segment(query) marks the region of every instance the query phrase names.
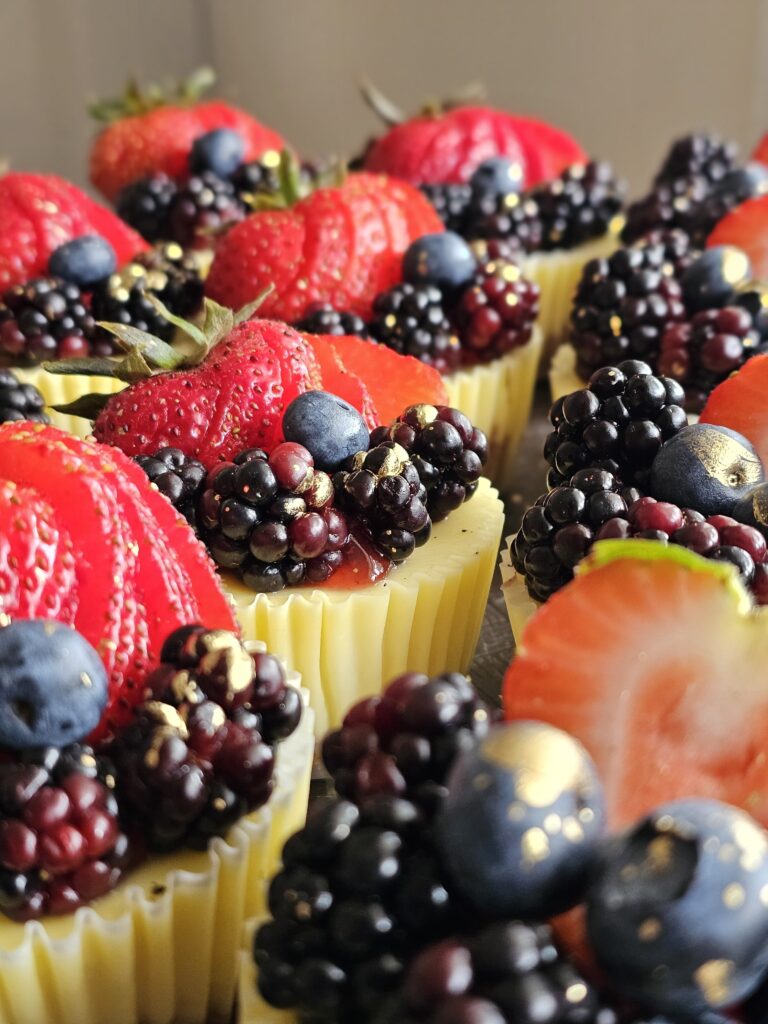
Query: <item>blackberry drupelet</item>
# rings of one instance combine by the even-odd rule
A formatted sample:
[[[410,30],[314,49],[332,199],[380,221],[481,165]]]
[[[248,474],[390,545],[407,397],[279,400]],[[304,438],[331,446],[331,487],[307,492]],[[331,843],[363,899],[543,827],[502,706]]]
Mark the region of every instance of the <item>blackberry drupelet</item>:
[[[311,807],[307,826],[287,841],[283,853],[284,869],[274,877],[268,894],[272,919],[258,930],[253,945],[262,997],[277,1008],[297,1010],[299,1017],[321,1024],[355,1024],[372,1019],[384,1000],[399,987],[407,961],[424,946],[463,926],[468,913],[449,890],[435,854],[430,833],[417,806],[408,801],[387,795],[364,801],[360,808],[344,800],[327,801]]]
[[[433,522],[439,522],[474,494],[487,459],[488,445],[485,434],[473,426],[466,416],[458,410],[448,407],[423,404],[409,407],[390,427],[379,426],[371,433],[371,445],[375,446],[389,441],[401,445],[409,455],[427,492],[427,509]]]
[[[343,511],[360,522],[374,545],[394,563],[402,562],[427,540],[431,531],[431,521],[426,507],[427,493],[416,467],[403,447],[396,442],[388,441],[373,446],[367,451],[356,454],[348,463],[348,468],[334,473],[333,482],[337,503]]]
[[[571,165],[558,177],[535,188],[528,195],[537,205],[541,231],[540,248],[545,251],[572,248],[604,235],[622,209],[624,198],[624,187],[616,178],[610,165],[603,162]]]
[[[530,195],[513,192],[500,195],[493,191],[473,190],[472,197],[465,210],[461,232],[468,240],[491,239],[513,239],[523,252],[534,252],[542,247],[543,229],[538,204]]]
[[[736,145],[713,134],[697,133],[678,138],[671,146],[654,180],[654,186],[682,179],[689,179],[700,176],[712,185],[737,166],[737,149]]]
[[[8,289],[0,296],[0,363],[7,365],[33,365],[48,359],[61,359],[86,356],[91,354],[108,355],[115,351],[109,338],[96,338],[95,321],[77,285],[52,277],[40,277]]]
[[[249,449],[239,454],[233,462],[219,464],[209,472],[198,506],[198,524],[203,539],[217,565],[237,572],[247,586],[258,592],[272,593],[303,582],[323,582],[342,564],[342,549],[350,536],[346,519],[333,505],[334,487],[327,473],[314,470],[311,454],[301,445],[285,442],[268,455],[259,449]]]
[[[267,194],[278,194],[280,190],[280,181],[277,163],[267,162],[263,160],[255,160],[242,164],[234,173],[231,178],[232,184],[239,199],[248,207],[252,205],[257,196]]]
[[[185,455],[181,450],[173,448],[162,448],[153,455],[140,455],[135,457],[135,461],[144,471],[149,479],[171,503],[187,520],[192,527],[196,529],[196,506],[203,489],[206,476],[206,468],[199,461]]]
[[[169,213],[171,205],[177,194],[178,186],[170,177],[161,171],[150,176],[138,179],[123,188],[116,199],[116,210],[119,216],[143,236],[150,244],[170,239]]]
[[[687,317],[680,286],[674,275],[674,269],[668,258],[665,243],[660,240],[618,249],[607,259],[593,259],[585,265],[575,296],[571,317],[571,339],[577,354],[577,369],[581,377],[587,378],[600,367],[615,365],[624,359],[637,359],[654,363],[658,354],[662,335],[669,325],[682,321]]]
[[[309,307],[304,317],[294,325],[295,329],[304,333],[320,335],[355,335],[365,339],[369,338],[369,332],[363,319],[354,313],[336,310],[329,304],[318,303]]]
[[[38,389],[32,385],[20,382],[10,370],[0,368],[0,422],[24,420],[42,423],[50,423],[49,419],[43,410],[45,405],[44,398]]]
[[[577,470],[591,468],[609,471],[624,486],[644,488],[651,464],[661,445],[688,423],[683,407],[684,393],[680,385],[670,378],[654,376],[646,363],[627,361],[613,367],[604,367],[593,374],[587,386],[560,399],[551,406],[550,417],[553,429],[546,439],[544,453],[551,467],[549,482],[552,487],[565,483]]]
[[[213,236],[232,224],[244,219],[248,210],[239,196],[232,182],[221,178],[212,172],[206,171],[199,174],[191,175],[178,189],[169,206],[167,222],[168,228],[168,238],[185,247],[208,247],[212,244]]]
[[[472,746],[484,737],[496,715],[485,703],[467,678],[457,673],[446,673],[433,677],[414,672],[404,674],[392,681],[381,695],[360,701],[347,712],[341,727],[327,735],[322,746],[323,761],[339,795],[358,803],[372,797],[388,796],[412,800],[428,819],[434,814],[444,793],[444,782],[455,757],[459,752]]]
[[[707,216],[704,211],[711,196],[711,186],[703,177],[694,177],[657,185],[648,193],[628,206],[625,225],[621,237],[625,243],[630,244],[642,239],[652,232],[658,230],[680,230],[686,233],[696,245],[703,245],[712,225],[707,228]]]
[[[168,341],[172,339],[176,328],[164,318],[149,300],[149,296],[155,296],[173,313],[187,320],[201,309],[203,301],[203,283],[198,266],[193,257],[186,255],[177,243],[166,243],[138,256],[106,281],[95,288],[92,297],[92,313],[96,320],[130,325]],[[112,338],[106,331],[97,328],[96,335],[100,342]]]
[[[746,309],[738,306],[730,306],[722,309],[711,309],[696,313],[689,322],[674,324],[665,331],[662,337],[658,365],[659,372],[677,381],[685,390],[685,408],[689,412],[698,414],[703,408],[709,394],[715,386],[744,364],[750,357],[764,350],[764,345],[754,327],[752,317]]]
[[[421,190],[430,202],[443,223],[447,230],[454,231],[460,234],[464,233],[466,213],[473,194],[472,188],[469,184],[459,183],[455,184],[426,184],[419,186]]]
[[[113,791],[115,780],[110,762],[87,746],[78,744],[61,749],[49,748],[26,751],[11,763],[4,763],[0,775],[0,911],[15,920],[23,921],[49,914],[70,913],[112,889],[127,866],[129,847],[118,821],[118,809]]]
[[[442,293],[436,286],[427,284],[416,285],[405,282],[376,297],[373,309],[373,318],[369,325],[369,331],[374,340],[386,345],[401,354],[414,356],[423,362],[433,366],[441,373],[446,374],[457,368],[462,355],[460,342],[447,316]]]
[[[467,362],[488,362],[524,345],[530,340],[538,312],[540,291],[538,285],[526,278],[517,264],[500,259],[494,259],[481,266],[469,287],[464,291],[452,313],[452,320],[461,342],[463,358]]]

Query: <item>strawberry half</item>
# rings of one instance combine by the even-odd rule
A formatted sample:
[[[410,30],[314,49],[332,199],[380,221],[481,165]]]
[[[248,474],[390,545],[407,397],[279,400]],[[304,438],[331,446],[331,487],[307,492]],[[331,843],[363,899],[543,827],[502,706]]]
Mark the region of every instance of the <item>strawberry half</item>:
[[[742,203],[721,219],[707,239],[707,247],[730,245],[742,249],[748,256],[752,266],[753,276],[757,279],[764,279],[768,277],[768,196],[760,196]]]
[[[597,544],[584,572],[547,602],[529,624],[504,681],[504,706],[507,719],[537,719],[552,723],[579,738],[594,759],[605,788],[609,819],[613,829],[628,824],[662,803],[691,795],[715,798],[742,807],[768,826],[768,759],[765,754],[765,738],[768,733],[768,620],[765,612],[755,610],[731,566],[711,562],[675,546],[637,540]]]
[[[768,404],[765,399],[768,394],[768,355],[757,355],[748,360],[737,372],[717,386],[711,393],[700,415],[700,421],[734,429],[749,439],[764,465],[768,466]]]

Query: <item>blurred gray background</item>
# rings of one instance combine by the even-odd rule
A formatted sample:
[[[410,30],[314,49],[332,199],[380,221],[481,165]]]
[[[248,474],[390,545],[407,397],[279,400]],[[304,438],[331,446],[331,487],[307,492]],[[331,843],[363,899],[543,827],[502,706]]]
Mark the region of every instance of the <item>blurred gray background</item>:
[[[445,95],[473,78],[484,81],[493,105],[546,118],[576,134],[590,153],[611,160],[637,192],[645,186],[672,136],[703,127],[733,137],[747,153],[768,124],[768,0],[451,0],[7,0],[0,0],[0,154],[19,169],[55,171],[85,184],[88,143],[93,130],[85,111],[85,98],[115,94],[131,72],[149,81],[182,74],[205,62],[218,69],[220,94],[237,102],[280,131],[306,156],[354,152],[378,124],[357,95],[356,78],[364,72],[404,108],[415,111],[425,97]]]

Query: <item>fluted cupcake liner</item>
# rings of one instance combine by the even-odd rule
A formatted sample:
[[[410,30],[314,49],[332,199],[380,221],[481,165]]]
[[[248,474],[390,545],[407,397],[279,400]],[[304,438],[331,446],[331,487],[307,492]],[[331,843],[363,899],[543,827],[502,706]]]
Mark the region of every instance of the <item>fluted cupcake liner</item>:
[[[582,379],[576,368],[577,360],[576,351],[572,344],[568,343],[561,346],[554,355],[551,362],[548,374],[551,396],[553,402],[566,395],[585,387],[587,382]]]
[[[503,505],[487,480],[482,480],[474,497],[436,526],[429,541],[383,580],[351,589],[317,588],[289,588],[277,594],[255,594],[232,576],[222,575],[223,586],[233,599],[245,639],[263,641],[270,651],[297,668],[309,693],[319,735],[338,725],[351,705],[362,698],[379,693],[391,678],[409,669],[433,674],[448,670],[467,671],[475,651],[492,577],[503,525]]]
[[[619,245],[618,235],[612,231],[599,238],[574,248],[535,253],[526,256],[521,262],[523,274],[538,284],[541,292],[539,307],[538,323],[544,335],[544,347],[542,355],[542,370],[546,368],[553,354],[567,336],[573,298],[584,266],[589,260],[609,256]]]
[[[127,877],[114,892],[69,916],[20,924],[0,922],[0,1024],[223,1024],[230,1020],[236,993],[245,920],[264,913],[265,882],[278,868],[283,844],[305,821],[313,756],[314,732],[312,711],[307,708],[299,730],[278,748],[276,788],[267,806],[242,819],[224,839],[214,839],[206,852],[186,851],[151,859]]]
[[[515,534],[507,538],[501,552],[499,565],[502,589],[515,643],[519,644],[524,628],[541,605],[532,599],[527,590],[523,576],[516,571],[512,563],[511,554],[511,548]]]
[[[123,381],[106,377],[93,377],[81,375],[62,375],[50,373],[39,367],[25,369],[12,368],[12,372],[20,380],[36,387],[42,394],[47,406],[67,404],[87,393],[113,394],[123,390],[126,385]],[[82,417],[65,415],[46,408],[46,413],[54,426],[80,437],[84,438],[92,433],[91,421]]]
[[[543,334],[537,325],[530,340],[525,346],[489,363],[454,373],[445,378],[449,404],[465,413],[474,425],[487,435],[489,443],[489,459],[485,471],[492,483],[505,495],[514,489],[516,460],[521,440],[529,419],[543,344]]]

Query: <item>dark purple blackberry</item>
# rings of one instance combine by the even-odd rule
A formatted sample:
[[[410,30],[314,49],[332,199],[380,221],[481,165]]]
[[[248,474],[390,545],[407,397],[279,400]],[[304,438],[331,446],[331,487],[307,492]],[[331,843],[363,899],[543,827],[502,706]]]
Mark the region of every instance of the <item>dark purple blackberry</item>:
[[[111,340],[96,337],[95,319],[89,310],[78,286],[58,278],[48,277],[34,279],[6,290],[0,298],[0,364],[21,366],[32,365],[47,360],[111,354],[114,350]]]
[[[209,472],[198,506],[198,526],[208,549],[219,566],[236,571],[246,585],[257,592],[272,593],[305,582],[323,582],[342,564],[342,550],[349,536],[346,518],[333,505],[334,487],[327,473],[314,470],[311,454],[300,445],[287,442],[277,446],[269,456],[259,449],[249,449],[239,454],[234,462],[220,463]]]
[[[297,1010],[299,1018],[323,1024],[355,1024],[372,1019],[385,998],[393,994],[401,982],[406,964],[418,951],[466,922],[469,914],[449,890],[420,810],[407,800],[384,796],[363,802],[360,808],[344,800],[325,801],[311,807],[306,827],[287,841],[283,851],[284,869],[273,878],[268,895],[272,919],[258,930],[253,945],[262,997],[277,1008]]]
[[[433,522],[439,522],[474,494],[487,459],[488,445],[484,433],[473,426],[466,416],[458,410],[443,406],[422,405],[410,406],[390,427],[379,426],[371,433],[371,446],[393,441],[403,447],[410,457],[427,492],[427,509]]]
[[[662,334],[672,323],[684,321],[686,314],[679,282],[675,279],[673,267],[667,258],[665,245],[659,241],[619,249],[607,259],[594,259],[585,264],[576,293],[571,315],[571,339],[576,351],[578,372],[585,380],[600,367],[615,365],[625,359],[638,359],[654,364],[659,351]]]
[[[447,229],[462,234],[464,233],[466,212],[472,198],[473,190],[469,184],[459,183],[455,184],[426,184],[419,186],[421,190],[430,202]]]
[[[151,244],[170,239],[169,214],[171,205],[177,194],[178,186],[170,177],[161,171],[148,177],[138,179],[122,189],[116,200],[116,210],[119,216],[136,230]]]
[[[164,318],[149,300],[150,295],[156,297],[173,313],[185,319],[192,318],[203,306],[203,284],[198,265],[193,256],[186,255],[177,243],[166,243],[136,257],[107,280],[95,288],[92,295],[92,313],[96,320],[129,325],[166,340],[172,340],[176,327]],[[99,339],[112,337],[98,328],[95,335]]]
[[[305,316],[293,326],[300,332],[319,335],[334,335],[338,336],[353,335],[366,339],[370,336],[366,325],[362,318],[353,313],[334,309],[331,305],[319,303],[311,305],[308,309]]]
[[[424,673],[406,673],[393,680],[381,695],[358,702],[347,713],[340,728],[325,737],[322,748],[323,761],[339,795],[358,803],[374,796],[406,798],[416,803],[428,819],[435,812],[443,794],[446,776],[457,754],[474,745],[485,736],[497,713],[488,707],[466,677],[452,672],[430,678]]]
[[[219,177],[210,170],[199,174],[191,175],[178,189],[169,206],[167,222],[169,239],[185,247],[210,247],[214,236],[229,225],[244,219],[248,210],[237,192],[233,183]]]
[[[434,367],[441,373],[448,373],[457,368],[461,359],[461,348],[459,340],[448,319],[441,291],[434,285],[418,285],[403,283],[376,297],[373,309],[373,318],[369,325],[369,331],[374,340],[386,345],[401,354],[413,356]]]
[[[491,361],[527,344],[531,337],[539,308],[540,289],[536,283],[528,279],[517,264],[500,258],[493,258],[483,263],[451,312],[451,317],[460,339],[463,360],[468,364]]]
[[[51,748],[28,751],[16,761],[3,763],[0,772],[0,912],[20,922],[45,915],[69,913],[113,889],[128,864],[129,847],[118,821],[118,809],[113,789],[116,782],[110,762],[86,746],[78,744],[61,749]]]
[[[688,421],[682,406],[684,394],[680,385],[670,378],[654,376],[647,364],[627,360],[614,367],[604,367],[593,374],[587,386],[560,399],[551,406],[550,417],[553,429],[546,439],[544,454],[551,467],[549,482],[552,487],[565,483],[577,470],[592,468],[604,470],[614,475],[623,486],[644,488],[653,459],[663,442],[678,432]]]
[[[489,239],[514,239],[523,252],[534,252],[542,247],[543,227],[537,201],[529,195],[512,192],[505,195],[490,191],[473,190],[473,195],[465,211],[462,233],[468,240]]]
[[[425,949],[409,964],[401,990],[374,1019],[373,1024],[549,1024],[631,1024],[640,1024],[640,1018],[623,1016],[618,1007],[613,1008],[558,948],[551,928],[548,924],[503,920],[474,929],[469,933],[458,933]],[[661,1018],[654,1017],[655,1024],[666,1024]]]
[[[185,455],[181,450],[173,448],[162,448],[153,455],[140,455],[135,457],[135,461],[144,471],[148,478],[187,520],[194,529],[196,526],[196,505],[203,488],[206,476],[206,470],[202,463]]]
[[[0,368],[0,422],[24,420],[42,423],[50,423],[49,419],[43,410],[45,406],[45,401],[39,390],[32,385],[20,382],[10,370]]]
[[[527,194],[537,205],[541,231],[540,248],[545,251],[572,248],[604,235],[623,206],[625,189],[615,176],[610,164],[602,162],[571,165],[558,177],[536,187]]]
[[[685,407],[688,412],[699,414],[709,394],[715,386],[735,371],[754,355],[762,351],[765,344],[754,329],[752,317],[746,309],[738,306],[730,306],[720,309],[710,309],[698,313],[689,321],[672,325],[663,333],[658,361],[659,372],[677,381],[685,390]]]
[[[621,235],[623,242],[630,244],[645,238],[651,231],[679,229],[686,233],[695,244],[702,246],[713,225],[707,227],[707,217],[704,210],[711,193],[711,185],[701,176],[657,185],[647,194],[629,205],[626,214],[626,222]]]
[[[348,468],[334,473],[333,482],[337,503],[341,510],[360,521],[374,545],[387,557],[396,563],[403,561],[419,546],[427,540],[431,531],[431,521],[426,507],[427,493],[416,467],[403,447],[395,442],[387,441],[355,455],[349,462]]]
[[[670,148],[654,180],[654,186],[684,179],[701,177],[711,184],[718,182],[722,177],[737,166],[737,146],[733,143],[723,139],[714,134],[696,133],[677,139]]]
[[[130,828],[141,832],[151,850],[166,851],[184,846],[203,849],[212,836],[224,835],[239,818],[266,803],[273,789],[274,745],[295,730],[301,715],[301,696],[287,684],[280,663],[267,654],[250,655],[233,633],[186,626],[168,637],[162,652],[162,664],[146,680],[150,697],[138,707],[135,718],[112,742],[108,750],[116,768],[117,791],[122,816]]]
[[[279,170],[277,162],[267,162],[263,160],[254,160],[241,165],[231,177],[231,181],[238,196],[246,206],[251,206],[255,198],[264,194],[278,194],[280,190],[280,183]]]

